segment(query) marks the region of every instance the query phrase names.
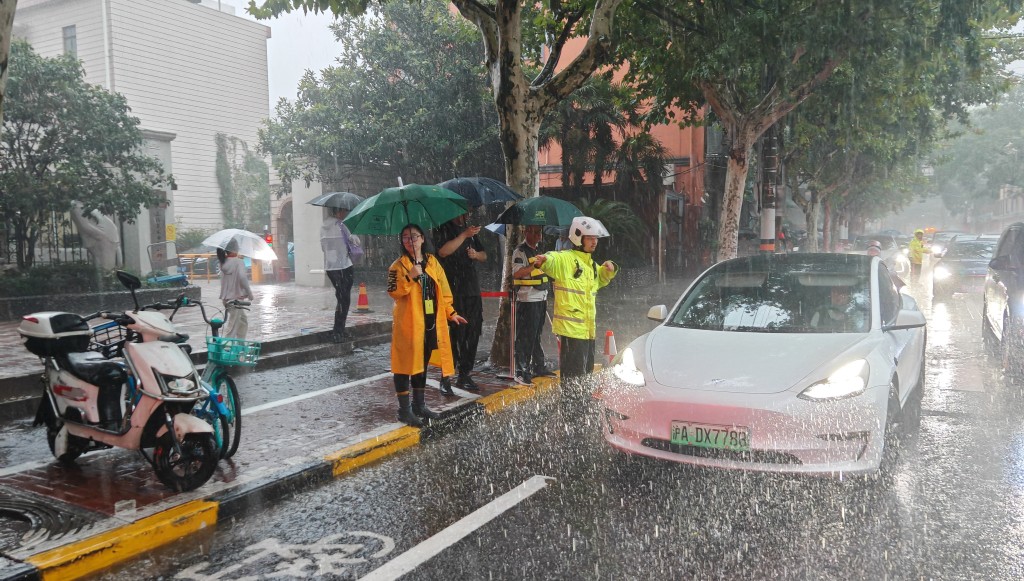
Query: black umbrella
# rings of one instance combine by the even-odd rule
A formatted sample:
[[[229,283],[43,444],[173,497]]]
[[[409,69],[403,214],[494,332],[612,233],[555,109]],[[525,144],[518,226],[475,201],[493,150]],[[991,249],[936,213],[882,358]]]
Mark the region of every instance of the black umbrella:
[[[484,177],[453,178],[438,185],[454,192],[465,198],[472,209],[485,205],[497,203],[514,202],[523,198],[505,184],[495,179]]]
[[[365,198],[349,192],[330,192],[316,197],[308,202],[308,204],[336,209],[351,210]]]

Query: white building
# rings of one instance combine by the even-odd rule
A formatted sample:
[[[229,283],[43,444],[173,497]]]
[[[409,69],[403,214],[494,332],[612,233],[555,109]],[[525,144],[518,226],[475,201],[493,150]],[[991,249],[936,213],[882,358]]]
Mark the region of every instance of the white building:
[[[87,81],[124,95],[146,135],[146,150],[164,159],[177,184],[166,205],[138,218],[138,226],[125,228],[125,264],[144,273],[150,270],[145,247],[184,229],[220,229],[222,222],[220,191],[216,177],[216,133],[222,133],[239,138],[255,148],[258,130],[269,111],[267,46],[271,28],[235,15],[234,8],[212,0],[19,0],[14,23],[14,36],[27,39],[38,53],[47,57],[72,52],[82,61]]]

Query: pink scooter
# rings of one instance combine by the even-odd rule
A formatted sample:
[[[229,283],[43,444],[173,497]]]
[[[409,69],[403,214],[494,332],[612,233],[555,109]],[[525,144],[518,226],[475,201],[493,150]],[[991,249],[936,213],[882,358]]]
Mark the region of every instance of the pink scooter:
[[[102,312],[86,316],[62,312],[41,312],[24,316],[18,330],[28,350],[40,357],[44,365],[44,394],[36,415],[35,425],[47,425],[47,439],[54,456],[63,464],[72,464],[83,452],[114,447],[137,450],[150,462],[161,482],[177,491],[188,491],[203,485],[212,475],[220,458],[211,426],[190,413],[205,392],[200,387],[200,376],[180,345],[186,338],[158,309],[173,309],[175,305],[154,303],[140,308],[134,291],[142,285],[138,277],[119,270],[116,277],[130,290],[136,310],[124,313]],[[89,348],[94,336],[116,334],[118,339],[100,346],[101,353]],[[107,322],[90,329],[88,319],[104,318]]]

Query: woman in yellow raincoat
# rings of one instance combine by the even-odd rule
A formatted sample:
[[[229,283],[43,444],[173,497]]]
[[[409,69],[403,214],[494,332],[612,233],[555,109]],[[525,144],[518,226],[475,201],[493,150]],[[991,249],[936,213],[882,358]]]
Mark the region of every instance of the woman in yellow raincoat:
[[[443,376],[454,375],[454,367],[447,321],[465,325],[466,320],[455,312],[452,293],[442,267],[434,255],[424,250],[424,232],[418,225],[408,224],[401,232],[402,255],[388,269],[388,293],[395,301],[393,312],[393,330],[391,346],[391,364],[399,407],[398,414],[399,420],[411,426],[422,427],[422,419],[433,420],[440,417],[425,406],[426,371],[428,362],[441,367]],[[410,385],[412,390],[412,401],[410,406]]]

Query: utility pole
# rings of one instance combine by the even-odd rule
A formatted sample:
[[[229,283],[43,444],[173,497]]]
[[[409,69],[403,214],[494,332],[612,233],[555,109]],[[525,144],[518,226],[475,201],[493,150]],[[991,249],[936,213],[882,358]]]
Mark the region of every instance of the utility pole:
[[[777,236],[776,229],[777,195],[777,188],[779,160],[778,150],[779,151],[776,125],[766,131],[762,138],[761,155],[761,189],[760,193],[761,209],[760,238],[760,253],[765,254],[774,254]]]

